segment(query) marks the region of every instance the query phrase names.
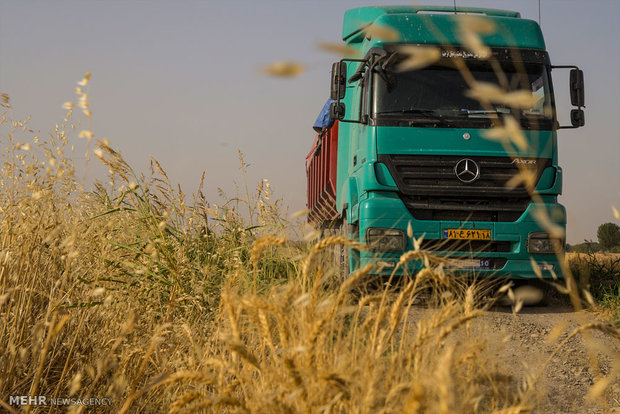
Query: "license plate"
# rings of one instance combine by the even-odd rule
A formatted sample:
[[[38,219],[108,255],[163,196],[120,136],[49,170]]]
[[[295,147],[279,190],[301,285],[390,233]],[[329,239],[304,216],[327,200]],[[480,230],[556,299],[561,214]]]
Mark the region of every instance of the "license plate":
[[[469,229],[448,229],[443,231],[443,239],[448,239],[471,240],[491,240],[491,230]]]
[[[490,259],[453,259],[448,264],[447,268],[454,269],[490,269]]]

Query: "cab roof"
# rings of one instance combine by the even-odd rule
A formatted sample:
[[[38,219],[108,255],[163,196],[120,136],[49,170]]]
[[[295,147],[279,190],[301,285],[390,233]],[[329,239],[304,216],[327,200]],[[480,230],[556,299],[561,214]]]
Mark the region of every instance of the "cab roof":
[[[467,7],[435,6],[379,6],[375,7],[363,7],[351,9],[345,12],[342,39],[349,44],[360,43],[364,41],[365,37],[364,29],[373,24],[392,28],[400,34],[398,42],[405,43],[432,44],[443,44],[460,45],[458,20],[464,15],[478,15],[483,16],[493,22],[497,28],[495,33],[483,36],[482,40],[488,45],[494,47],[515,47],[539,49],[545,49],[544,40],[539,26],[534,20],[522,19],[519,12],[495,9]]]

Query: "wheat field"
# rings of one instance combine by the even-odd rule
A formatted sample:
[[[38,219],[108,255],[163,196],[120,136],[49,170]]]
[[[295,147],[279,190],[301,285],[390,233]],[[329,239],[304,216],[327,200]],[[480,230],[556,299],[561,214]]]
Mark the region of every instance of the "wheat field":
[[[67,117],[46,139],[33,136],[26,121],[13,120],[9,98],[3,95],[1,121],[8,144],[2,154],[0,196],[0,405],[9,412],[81,412],[94,408],[87,405],[18,407],[10,403],[12,396],[45,396],[50,398],[106,398],[109,404],[95,407],[101,412],[224,412],[285,413],[302,412],[513,413],[534,412],[542,396],[538,386],[541,375],[524,375],[522,383],[509,382],[492,368],[501,363],[492,351],[494,344],[470,330],[470,323],[483,315],[500,295],[513,293],[509,285],[460,279],[444,271],[430,253],[420,250],[404,255],[400,261],[421,260],[429,265],[413,278],[396,280],[381,288],[363,289],[374,269],[363,268],[344,281],[330,259],[333,246],[354,243],[339,236],[304,242],[289,240],[293,226],[266,180],[259,183],[255,190],[218,204],[206,200],[199,188],[191,197],[174,187],[156,159],[147,177],[135,171],[107,141],[98,140],[88,125],[91,118],[87,94],[80,89],[78,103],[66,103]],[[71,147],[76,139],[87,139],[93,162],[104,163],[109,177],[86,188],[76,172]],[[569,339],[596,331],[618,341],[619,333],[610,323],[588,323],[569,331],[548,335],[559,351]],[[603,409],[610,409],[610,385],[618,380],[618,360],[611,371],[596,378],[587,397]],[[570,284],[557,286],[566,294],[575,289]],[[426,309],[421,318],[410,311],[413,307]],[[88,85],[88,75],[79,87]],[[587,296],[578,305],[588,305]]]

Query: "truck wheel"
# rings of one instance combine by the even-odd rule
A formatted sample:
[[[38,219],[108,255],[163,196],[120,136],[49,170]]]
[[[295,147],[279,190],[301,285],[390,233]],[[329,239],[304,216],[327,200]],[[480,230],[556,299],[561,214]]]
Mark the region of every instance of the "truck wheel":
[[[337,260],[337,264],[340,274],[343,279],[347,278],[350,274],[352,269],[350,265],[351,249],[349,246],[343,245],[338,246]],[[346,238],[349,239],[349,231],[353,232],[351,238],[356,241],[358,237],[357,227],[351,229],[347,221],[346,215],[344,215],[342,220],[337,230],[337,234]]]
[[[342,279],[346,279],[350,273],[350,250],[349,246],[344,245],[340,245],[340,251],[339,264],[340,274]],[[346,234],[345,232],[345,236],[349,236]],[[345,227],[346,229],[346,224]]]

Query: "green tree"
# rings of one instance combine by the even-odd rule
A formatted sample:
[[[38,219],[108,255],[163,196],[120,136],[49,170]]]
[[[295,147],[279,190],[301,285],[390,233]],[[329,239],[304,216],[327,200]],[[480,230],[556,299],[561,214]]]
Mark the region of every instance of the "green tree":
[[[620,227],[613,223],[607,223],[601,224],[598,228],[597,235],[599,243],[604,250],[609,250],[615,246],[620,245]]]

